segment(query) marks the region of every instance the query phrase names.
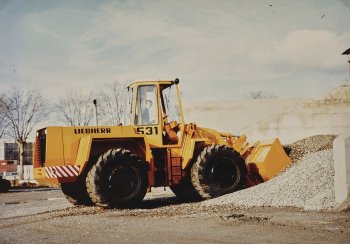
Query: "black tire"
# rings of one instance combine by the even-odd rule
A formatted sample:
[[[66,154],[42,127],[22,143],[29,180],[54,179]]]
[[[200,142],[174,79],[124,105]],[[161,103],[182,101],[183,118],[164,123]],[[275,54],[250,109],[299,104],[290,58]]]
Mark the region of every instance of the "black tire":
[[[201,198],[192,184],[189,178],[190,177],[185,177],[181,183],[179,184],[170,186],[170,188],[176,196],[184,201],[188,202],[192,202],[201,200]]]
[[[89,206],[93,205],[93,203],[88,194],[85,182],[85,180],[78,179],[76,182],[68,183],[61,183],[61,189],[65,196],[68,201],[72,204],[76,206],[79,206],[84,205]]]
[[[4,193],[8,192],[11,186],[11,182],[5,179],[0,179],[0,192]]]
[[[145,163],[142,163],[138,156],[127,150],[118,148],[120,149],[111,149],[101,155],[88,173],[86,180],[87,187],[89,196],[95,204],[101,207],[110,208],[114,207],[123,208],[127,207],[128,208],[133,207],[138,203],[142,201],[146,193],[148,185],[147,167]]]
[[[211,145],[213,146],[206,147],[198,157],[191,169],[191,181],[195,189],[202,199],[207,199],[219,196],[239,190],[245,187],[247,170],[244,160],[238,152],[231,148],[223,145]]]

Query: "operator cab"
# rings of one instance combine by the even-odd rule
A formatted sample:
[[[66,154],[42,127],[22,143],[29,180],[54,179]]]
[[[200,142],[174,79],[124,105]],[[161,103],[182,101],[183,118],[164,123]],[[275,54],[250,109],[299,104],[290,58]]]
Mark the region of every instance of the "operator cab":
[[[179,146],[183,138],[184,121],[178,86],[179,80],[175,79],[174,81],[141,81],[133,83],[127,87],[126,101],[125,106],[124,125],[130,125],[134,126],[136,133],[145,135],[147,139],[152,147],[160,147]]]

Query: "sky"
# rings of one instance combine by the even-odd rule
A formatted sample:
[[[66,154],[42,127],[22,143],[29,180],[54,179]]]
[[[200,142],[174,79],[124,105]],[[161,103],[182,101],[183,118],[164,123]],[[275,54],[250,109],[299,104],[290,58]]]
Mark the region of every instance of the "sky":
[[[41,89],[45,97],[55,100],[71,91],[87,91],[97,90],[101,85],[115,81],[126,82],[137,80],[171,80],[178,77],[184,98],[190,100],[238,100],[253,91],[268,91],[282,98],[307,98],[320,96],[328,90],[345,83],[348,78],[347,57],[341,55],[350,45],[350,0],[300,0],[296,1],[284,0],[216,0],[189,0],[185,1],[165,0],[132,1],[120,0],[107,1],[83,0],[0,0],[0,92],[13,85],[21,87]]]

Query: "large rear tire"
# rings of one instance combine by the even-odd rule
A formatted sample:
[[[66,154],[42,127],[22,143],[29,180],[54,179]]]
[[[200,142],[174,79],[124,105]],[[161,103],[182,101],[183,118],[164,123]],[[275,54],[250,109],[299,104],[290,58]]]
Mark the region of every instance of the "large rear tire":
[[[88,173],[86,180],[87,187],[89,196],[95,204],[101,207],[109,208],[116,207],[120,208],[131,207],[142,201],[146,193],[148,185],[147,169],[145,164],[141,162],[137,155],[133,154],[128,150],[117,148],[119,149],[111,149],[101,155]]]
[[[211,145],[213,146],[206,147],[198,157],[191,169],[191,180],[192,184],[202,199],[207,199],[219,196],[239,190],[245,187],[247,170],[244,160],[238,152],[231,148],[223,145]]]
[[[76,182],[68,183],[61,183],[61,189],[65,196],[68,201],[72,204],[76,206],[86,205],[89,206],[93,205],[93,203],[88,194],[85,182],[85,180],[78,179]]]

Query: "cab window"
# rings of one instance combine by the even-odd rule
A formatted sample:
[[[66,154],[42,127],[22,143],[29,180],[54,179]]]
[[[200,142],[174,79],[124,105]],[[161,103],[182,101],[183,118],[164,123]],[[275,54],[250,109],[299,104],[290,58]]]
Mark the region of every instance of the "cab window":
[[[168,122],[175,121],[178,123],[182,123],[181,118],[180,107],[177,94],[175,87],[169,86],[162,90],[162,95],[164,103],[164,109],[167,116],[167,120]]]
[[[135,125],[153,125],[158,124],[158,109],[156,87],[155,85],[147,85],[143,86],[139,86],[138,89],[136,105]]]

